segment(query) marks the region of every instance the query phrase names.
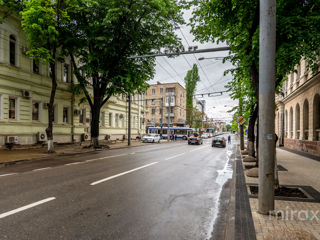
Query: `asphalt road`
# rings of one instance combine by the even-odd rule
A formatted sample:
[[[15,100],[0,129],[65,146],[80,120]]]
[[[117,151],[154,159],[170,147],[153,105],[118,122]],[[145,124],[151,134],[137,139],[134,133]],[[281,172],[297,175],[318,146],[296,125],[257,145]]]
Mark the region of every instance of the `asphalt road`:
[[[153,144],[145,146],[125,149],[111,150],[66,157],[58,157],[52,160],[28,162],[11,166],[0,168],[0,239],[33,239],[91,239],[171,239],[211,239],[215,223],[219,221],[221,204],[225,200],[219,198],[225,184],[232,175],[230,156],[233,148],[230,144],[225,148],[212,148],[208,140],[202,145],[188,145],[184,142]]]

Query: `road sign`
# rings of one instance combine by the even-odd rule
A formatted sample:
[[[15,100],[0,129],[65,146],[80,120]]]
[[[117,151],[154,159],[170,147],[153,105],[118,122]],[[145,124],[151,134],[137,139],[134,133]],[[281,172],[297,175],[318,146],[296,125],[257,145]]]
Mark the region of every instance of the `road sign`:
[[[245,123],[245,119],[241,116],[240,115],[237,119],[237,122],[241,125],[243,125]]]

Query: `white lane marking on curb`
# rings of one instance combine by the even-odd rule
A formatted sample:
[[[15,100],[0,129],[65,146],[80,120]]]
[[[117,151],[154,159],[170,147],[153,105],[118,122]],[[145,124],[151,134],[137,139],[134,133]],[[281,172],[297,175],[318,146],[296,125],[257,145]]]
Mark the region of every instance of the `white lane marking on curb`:
[[[53,167],[45,167],[47,168],[42,168],[31,170],[34,171],[40,171],[50,169]]]
[[[200,150],[207,147],[208,146],[205,146],[203,147],[191,150],[188,152],[192,152]]]
[[[122,176],[135,171],[145,168],[158,163],[159,162],[155,162],[145,165],[142,166],[128,171],[117,174],[104,179],[99,180],[90,184],[91,186],[92,184],[92,186],[106,181]]]
[[[71,163],[65,164],[67,166],[72,165],[76,165],[86,163],[84,162],[75,162]]]
[[[164,160],[170,160],[177,157],[184,155],[186,153],[180,153],[182,154],[178,154],[167,158]]]
[[[7,173],[9,174],[4,174],[0,175],[0,177],[9,176],[18,174],[16,173]]]
[[[134,152],[133,152],[129,154],[131,154],[132,155],[136,153]]]
[[[55,197],[49,197],[51,198],[47,198],[33,203],[16,209],[0,214],[0,219],[14,214],[25,210],[36,206],[56,199]]]

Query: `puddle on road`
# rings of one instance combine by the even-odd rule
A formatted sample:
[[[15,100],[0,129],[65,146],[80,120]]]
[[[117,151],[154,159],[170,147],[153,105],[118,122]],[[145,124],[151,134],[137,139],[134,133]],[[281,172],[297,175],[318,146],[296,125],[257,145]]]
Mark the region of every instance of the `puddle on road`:
[[[233,152],[230,145],[226,151],[227,155],[227,160],[223,169],[221,170],[217,170],[218,175],[215,181],[219,186],[218,185],[218,190],[213,194],[215,195],[214,200],[214,207],[210,210],[212,218],[211,225],[210,223],[210,228],[207,235],[207,239],[211,239],[214,230],[214,226],[215,226],[219,211],[220,203],[220,198],[223,187],[227,181],[231,179],[233,174],[233,164],[231,160],[231,156]],[[232,148],[234,147],[236,143],[232,143]]]

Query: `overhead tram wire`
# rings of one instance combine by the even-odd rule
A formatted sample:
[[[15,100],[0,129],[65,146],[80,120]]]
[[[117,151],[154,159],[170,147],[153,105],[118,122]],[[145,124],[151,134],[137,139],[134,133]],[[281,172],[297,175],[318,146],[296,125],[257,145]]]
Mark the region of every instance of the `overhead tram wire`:
[[[161,63],[157,60],[156,61],[163,70],[173,79],[175,78],[171,75],[171,73],[167,71],[167,69],[163,67]]]
[[[194,53],[193,56],[198,64],[200,68],[205,76],[205,77],[209,84],[210,84],[210,81],[207,75],[203,69],[200,63],[196,57]],[[189,43],[184,34],[180,26],[179,29],[182,35],[188,46],[188,48],[190,47]]]

